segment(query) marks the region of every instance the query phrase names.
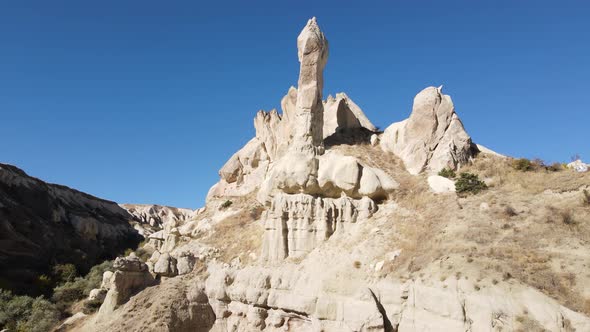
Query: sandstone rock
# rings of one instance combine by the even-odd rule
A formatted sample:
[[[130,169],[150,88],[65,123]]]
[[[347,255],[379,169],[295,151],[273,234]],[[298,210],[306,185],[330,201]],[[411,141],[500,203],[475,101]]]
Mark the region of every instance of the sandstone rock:
[[[304,194],[281,194],[274,198],[265,218],[265,234],[262,253],[262,259],[267,261],[278,262],[288,257],[299,257],[308,253],[335,233],[347,227],[347,224],[356,223],[360,214],[364,218],[369,218],[376,210],[376,206],[370,199],[356,200],[347,197],[335,198],[317,198],[313,196]]]
[[[589,166],[590,165],[586,164],[579,159],[577,160],[572,162],[566,165],[570,169],[572,169],[577,172],[587,172],[589,168]]]
[[[107,293],[107,289],[94,289],[92,290],[91,290],[87,299],[89,301],[94,301],[103,302],[105,298]]]
[[[164,253],[159,256],[157,261],[154,265],[153,272],[159,275],[167,277],[172,277],[178,275],[177,260],[168,253]]]
[[[100,288],[108,290],[110,286],[110,281],[112,277],[113,273],[112,271],[105,271],[103,274],[102,280]]]
[[[358,186],[361,171],[361,167],[354,157],[340,155],[333,153],[327,153],[319,158],[318,181],[323,196],[331,197],[339,197],[343,192],[350,196],[354,195],[355,190]]]
[[[197,259],[191,253],[187,252],[182,252],[184,253],[181,253],[177,260],[177,265],[176,265],[178,272],[179,275],[183,275],[192,272],[193,269]]]
[[[120,206],[129,212],[132,216],[142,227],[139,228],[143,236],[147,237],[163,228],[165,224],[183,222],[192,218],[197,215],[197,211],[192,210],[166,206],[156,205],[132,204],[120,204]]]
[[[496,152],[480,144],[476,144],[477,149],[479,152],[480,153],[492,155],[497,157],[506,158],[506,156]]]
[[[453,180],[437,175],[432,175],[428,177],[428,183],[432,192],[437,193],[444,193],[455,192],[455,183]]]
[[[364,113],[345,93],[338,93],[335,98],[331,96],[329,96],[324,104],[324,114],[323,137],[326,138],[342,130],[363,128],[373,132],[377,130]]]
[[[375,146],[379,143],[379,139],[378,135],[374,134],[372,134],[370,138],[370,142],[371,146]]]
[[[140,261],[138,257],[132,256],[126,257],[118,257],[115,261],[113,265],[116,270],[111,276],[107,287],[108,291],[102,304],[99,310],[97,320],[107,319],[110,314],[120,305],[124,303],[134,294],[153,284],[154,280],[152,276],[149,272],[146,264]]]
[[[315,17],[309,20],[307,24],[301,32],[297,39],[298,57],[300,64],[300,68],[296,106],[296,112],[293,123],[294,129],[294,140],[295,148],[301,150],[305,150],[304,146],[310,146],[314,147],[321,146],[323,142],[323,105],[322,100],[323,78],[323,70],[328,58],[328,42],[324,35],[319,28]]]
[[[403,160],[407,170],[412,174],[417,174],[424,171],[437,172],[444,168],[456,169],[468,162],[477,151],[456,113],[450,96],[441,93],[441,88],[429,87],[420,92],[415,98],[412,113],[407,120],[393,124],[385,130],[381,142],[382,148],[397,155]]]

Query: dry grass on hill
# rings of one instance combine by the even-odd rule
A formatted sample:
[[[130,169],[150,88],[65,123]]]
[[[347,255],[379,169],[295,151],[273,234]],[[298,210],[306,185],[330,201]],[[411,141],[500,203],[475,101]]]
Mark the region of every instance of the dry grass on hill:
[[[264,224],[260,219],[261,207],[256,201],[253,195],[232,199],[231,204],[227,209],[235,210],[235,213],[220,221],[213,226],[213,232],[207,237],[203,239],[204,243],[208,244],[220,249],[220,255],[219,259],[229,264],[233,258],[239,257],[242,262],[250,262],[255,261],[248,255],[251,253],[258,255],[261,250],[262,243],[264,235]]]
[[[424,276],[428,273],[439,273],[442,280],[446,276],[471,277],[483,285],[517,281],[531,286],[552,297],[573,310],[590,314],[590,233],[590,205],[582,190],[590,188],[590,173],[575,173],[570,170],[548,171],[544,169],[533,171],[519,171],[513,168],[511,159],[481,154],[472,163],[459,171],[473,173],[489,182],[489,188],[479,194],[460,198],[454,195],[435,195],[429,191],[425,176],[411,176],[404,170],[402,162],[398,158],[369,145],[355,146],[339,145],[330,148],[343,154],[355,156],[365,165],[384,169],[400,183],[400,189],[391,197],[405,213],[397,213],[391,216],[392,226],[391,231],[392,247],[402,249],[402,253],[394,263],[383,269],[383,275],[396,276],[403,279]]]

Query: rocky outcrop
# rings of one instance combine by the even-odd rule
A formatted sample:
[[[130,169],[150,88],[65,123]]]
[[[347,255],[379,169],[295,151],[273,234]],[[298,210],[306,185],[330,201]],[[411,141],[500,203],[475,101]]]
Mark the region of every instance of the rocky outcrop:
[[[114,273],[103,276],[103,289],[107,290],[104,300],[99,310],[97,320],[108,319],[108,315],[112,312],[119,306],[124,303],[133,295],[147,287],[154,284],[154,280],[148,269],[147,265],[134,255],[117,258],[114,263]]]
[[[263,217],[265,221],[265,234],[262,252],[262,259],[271,262],[279,262],[288,257],[301,257],[310,252],[317,246],[337,232],[342,231],[349,225],[360,219],[365,220],[370,217],[376,210],[376,204],[367,197],[360,200],[355,200],[347,197],[335,198],[317,198],[310,195],[300,194],[283,194],[274,197],[270,208]]]
[[[142,236],[146,237],[162,229],[166,223],[175,223],[187,221],[194,217],[199,212],[194,210],[158,205],[136,204],[120,204],[133,218],[135,222],[134,226]]]
[[[347,283],[338,283],[330,277],[302,273],[294,266],[284,266],[281,270],[251,267],[238,270],[211,264],[206,285],[206,292],[217,319],[213,328],[219,331],[273,331],[280,330],[313,331],[482,331],[518,330],[518,318],[524,321],[523,315],[540,326],[551,331],[564,331],[564,325],[573,330],[585,330],[590,323],[587,317],[561,306],[540,292],[515,285],[508,289],[500,286],[486,291],[477,291],[471,281],[463,279],[449,283],[445,288],[418,281],[397,282],[390,280],[383,280],[376,283],[359,283],[349,279]]]
[[[128,223],[134,218],[115,203],[92,196],[61,185],[50,184],[29,176],[25,172],[14,166],[4,164],[0,164],[0,267],[0,278],[6,288],[28,292],[35,290],[31,287],[40,274],[48,274],[53,264],[74,263],[82,273],[106,258],[114,257],[127,248],[135,247],[142,237]]]
[[[377,129],[366,116],[359,106],[352,101],[345,93],[338,93],[334,99],[330,94],[324,104],[324,116],[323,135],[324,139],[339,132],[363,128],[371,132],[377,131]]]
[[[403,160],[407,170],[412,174],[417,174],[425,171],[430,172],[437,172],[444,168],[456,169],[468,162],[477,151],[476,147],[472,142],[456,113],[450,96],[442,94],[441,88],[429,87],[420,92],[414,99],[414,104],[410,117],[402,122],[394,123],[386,129],[381,140],[381,145],[385,151],[392,152]]]

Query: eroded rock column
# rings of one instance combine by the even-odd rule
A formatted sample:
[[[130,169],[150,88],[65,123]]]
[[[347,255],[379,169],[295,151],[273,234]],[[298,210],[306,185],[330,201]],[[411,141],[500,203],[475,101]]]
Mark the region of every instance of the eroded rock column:
[[[323,105],[322,100],[323,78],[323,70],[327,61],[328,55],[328,42],[317,24],[315,17],[309,20],[297,39],[298,53],[300,68],[296,106],[296,113],[294,126],[295,130],[294,137],[294,147],[300,149],[304,150],[311,147],[321,147],[323,144]]]

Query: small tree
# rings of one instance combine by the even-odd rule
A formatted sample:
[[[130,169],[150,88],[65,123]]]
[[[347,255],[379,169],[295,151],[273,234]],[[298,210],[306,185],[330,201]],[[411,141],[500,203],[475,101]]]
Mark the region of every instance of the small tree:
[[[515,170],[524,171],[530,171],[534,169],[534,165],[529,159],[523,158],[519,158],[521,159],[516,159],[512,161],[512,166]]]
[[[438,175],[444,177],[451,179],[456,177],[456,175],[455,171],[450,168],[443,168],[443,169],[439,171]]]
[[[482,181],[479,178],[476,174],[466,173],[461,173],[458,180],[455,182],[456,192],[460,194],[469,194],[467,193],[476,194],[483,190],[487,189],[487,185]]]
[[[78,276],[78,273],[76,268],[74,264],[58,264],[53,267],[53,274],[59,283],[71,282],[72,281]]]

